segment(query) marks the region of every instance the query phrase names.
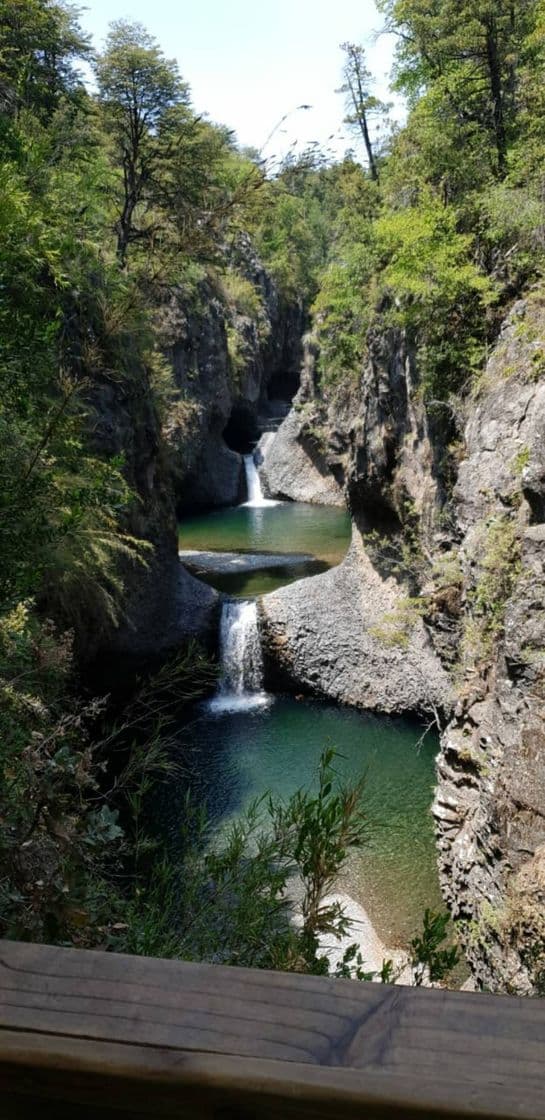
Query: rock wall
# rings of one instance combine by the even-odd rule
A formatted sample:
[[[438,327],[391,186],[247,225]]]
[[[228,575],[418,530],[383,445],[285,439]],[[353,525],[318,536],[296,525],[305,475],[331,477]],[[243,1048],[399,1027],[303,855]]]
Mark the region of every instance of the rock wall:
[[[299,413],[295,407],[289,414],[279,428],[273,439],[264,436],[258,448],[257,459],[264,495],[274,498],[328,505],[344,505],[344,497],[342,489],[328,469],[325,458],[305,435]]]
[[[144,366],[135,366],[130,379],[120,382],[105,381],[94,389],[92,403],[92,439],[95,447],[103,456],[123,456],[126,478],[137,498],[127,516],[125,528],[133,536],[148,542],[152,546],[141,563],[128,560],[122,563],[122,575],[125,588],[122,616],[118,627],[102,617],[99,627],[90,618],[78,638],[78,655],[84,663],[99,662],[107,658],[145,661],[180,647],[194,637],[209,645],[215,644],[219,598],[213,590],[192,577],[179,563],[173,481],[159,421],[149,388],[148,371]]]
[[[448,711],[453,700],[449,678],[434,650],[421,615],[413,609],[412,588],[397,565],[383,565],[369,542],[369,534],[379,526],[394,554],[402,552],[401,531],[408,507],[431,538],[435,512],[439,507],[438,483],[433,474],[434,456],[424,409],[414,403],[416,377],[413,359],[403,334],[391,332],[371,339],[370,357],[359,384],[327,396],[321,395],[312,354],[307,347],[302,386],[296,404],[265,457],[262,473],[272,491],[311,500],[322,471],[329,471],[331,492],[337,498],[342,488],[353,518],[353,539],[348,556],[339,568],[277,591],[263,598],[263,630],[270,674],[292,687],[306,688],[361,707],[388,712],[423,712]],[[311,439],[320,448],[319,472],[308,451]],[[297,449],[294,470],[289,462],[295,445]]]
[[[458,705],[443,739],[434,811],[437,822],[442,888],[453,915],[460,919],[467,955],[480,983],[490,989],[526,993],[544,989],[545,974],[545,384],[540,378],[545,365],[545,308],[536,292],[516,305],[503,330],[470,413],[465,435],[466,457],[461,464],[455,492],[457,524],[462,538],[460,557],[464,576],[465,634]],[[493,625],[492,647],[487,633],[486,594],[494,594],[488,626]]]
[[[176,292],[158,316],[158,331],[162,348],[171,367],[180,398],[178,414],[173,410],[167,429],[175,486],[177,507],[180,512],[234,505],[244,498],[245,488],[242,454],[248,452],[259,436],[261,413],[266,412],[271,399],[284,396],[290,401],[299,386],[304,311],[301,305],[284,305],[273,282],[253,253],[249,240],[242,240],[234,257],[240,271],[261,295],[263,312],[258,319],[227,308],[224,294],[209,282],[202,283],[197,296],[189,302]],[[237,346],[236,365],[233,358],[233,337]]]
[[[435,804],[441,882],[445,899],[458,923],[468,960],[479,983],[486,988],[524,993],[545,992],[545,297],[537,289],[512,308],[474,397],[465,402],[467,421],[457,460],[447,464],[454,490],[447,493],[444,453],[452,434],[430,419],[421,401],[415,360],[402,334],[377,332],[370,340],[370,358],[359,382],[342,390],[321,391],[312,355],[307,356],[297,409],[286,424],[276,449],[287,458],[296,442],[308,455],[309,441],[319,448],[320,461],[343,490],[354,520],[353,542],[348,556],[340,568],[264,597],[262,623],[271,679],[380,711],[448,709],[456,696],[453,714],[442,739]],[[404,549],[416,536],[420,551],[409,556],[416,579],[405,573]],[[410,617],[414,593],[426,596],[426,612]],[[404,642],[391,644],[392,628],[404,630]],[[292,485],[307,477],[305,466],[299,462]],[[270,477],[280,479],[286,465],[275,465]],[[397,547],[400,563],[390,566]],[[384,565],[384,541],[391,563]]]

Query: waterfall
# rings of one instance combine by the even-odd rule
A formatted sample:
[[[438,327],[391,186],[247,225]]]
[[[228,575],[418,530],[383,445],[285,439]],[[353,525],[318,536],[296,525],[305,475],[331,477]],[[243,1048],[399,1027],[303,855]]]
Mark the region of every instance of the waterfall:
[[[244,463],[246,476],[248,499],[244,505],[253,508],[261,508],[278,505],[276,501],[270,499],[266,499],[263,495],[259,474],[254,459],[253,454],[244,455]]]
[[[263,661],[257,619],[257,602],[253,600],[228,600],[223,603],[220,627],[221,678],[218,689],[209,706],[214,711],[244,710],[264,706],[269,703],[269,696],[262,690],[263,674]]]

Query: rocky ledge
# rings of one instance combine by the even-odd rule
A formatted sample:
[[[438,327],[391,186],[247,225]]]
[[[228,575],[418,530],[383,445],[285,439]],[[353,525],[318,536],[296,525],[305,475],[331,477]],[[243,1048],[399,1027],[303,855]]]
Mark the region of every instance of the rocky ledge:
[[[423,714],[449,710],[452,700],[450,681],[434,652],[421,618],[408,619],[404,592],[394,578],[386,579],[379,575],[368,556],[360,530],[355,525],[349,553],[341,565],[321,575],[306,579],[265,596],[262,601],[262,631],[269,680],[294,689],[306,690],[366,709],[389,713],[419,712]]]
[[[256,459],[264,493],[269,497],[327,505],[344,505],[344,498],[342,490],[329,470],[323,458],[310,442],[303,437],[303,428],[298,411],[293,408],[273,437],[268,433],[261,439],[257,452]]]

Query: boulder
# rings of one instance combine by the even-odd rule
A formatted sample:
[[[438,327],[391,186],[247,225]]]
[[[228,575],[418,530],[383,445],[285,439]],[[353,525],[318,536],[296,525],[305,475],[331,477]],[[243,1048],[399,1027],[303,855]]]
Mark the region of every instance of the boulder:
[[[411,618],[407,626],[405,594],[395,579],[382,577],[368,558],[359,528],[354,527],[352,544],[347,557],[339,566],[323,574],[303,580],[265,596],[262,601],[262,629],[269,678],[297,690],[308,690],[357,707],[388,713],[432,713],[448,710],[453,699],[450,682],[433,649],[421,618]]]
[[[298,412],[293,408],[272,438],[267,432],[258,445],[256,459],[264,492],[268,497],[328,505],[344,505],[343,491],[328,468],[323,458],[308,440],[303,440]]]

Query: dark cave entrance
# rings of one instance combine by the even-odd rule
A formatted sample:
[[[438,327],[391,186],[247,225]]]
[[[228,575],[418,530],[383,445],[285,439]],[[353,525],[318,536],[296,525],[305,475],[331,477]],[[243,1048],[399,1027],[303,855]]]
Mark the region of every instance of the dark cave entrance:
[[[230,450],[243,454],[250,454],[259,438],[260,432],[255,411],[252,407],[244,404],[236,404],[233,408],[227,424],[223,432],[223,438]]]

